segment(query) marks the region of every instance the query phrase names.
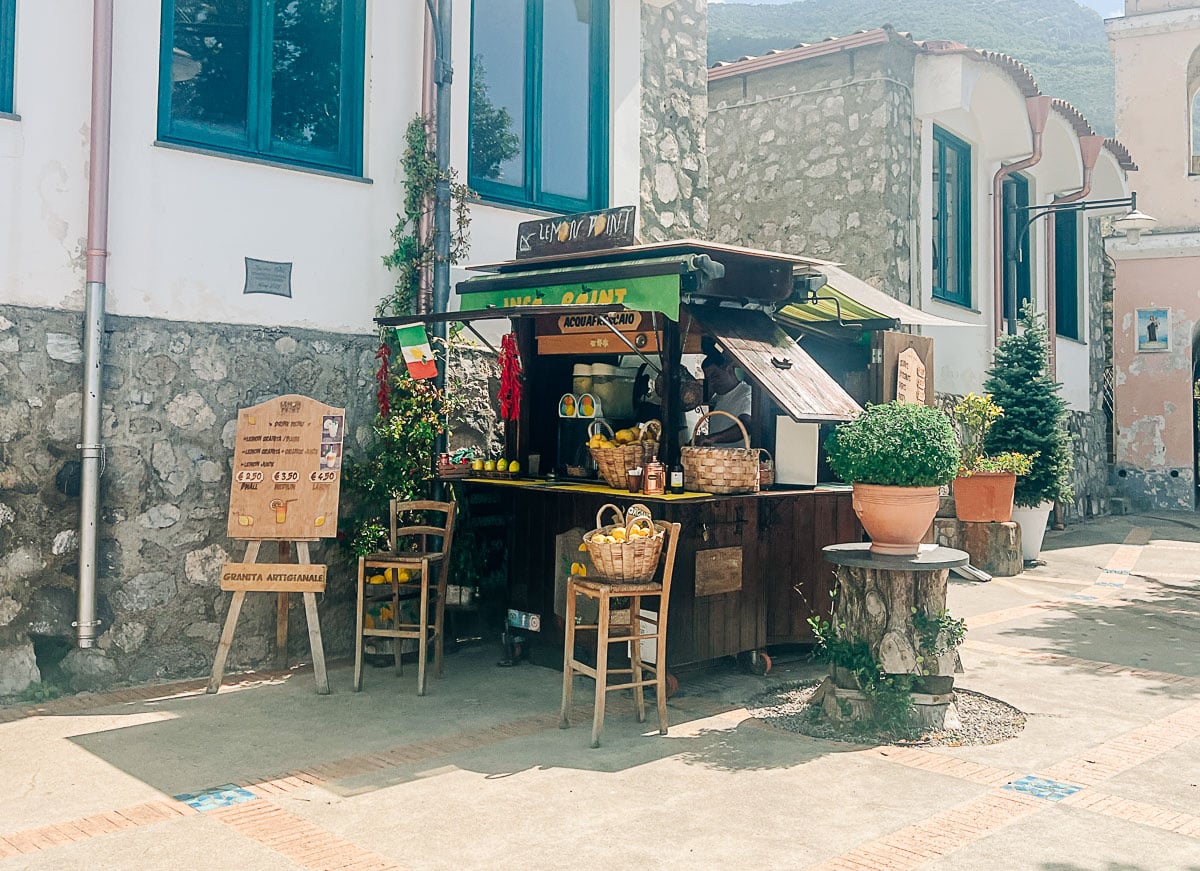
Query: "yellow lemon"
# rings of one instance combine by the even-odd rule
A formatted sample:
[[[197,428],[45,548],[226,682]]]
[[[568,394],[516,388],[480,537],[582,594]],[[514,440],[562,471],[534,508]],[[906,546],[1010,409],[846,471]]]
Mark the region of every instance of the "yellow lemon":
[[[496,471],[496,465],[495,461],[488,459],[483,464],[483,471]]]
[[[500,472],[504,472],[508,470],[508,463],[506,459],[501,458],[495,462],[495,470]]]
[[[322,515],[317,517],[314,522],[314,526],[320,527],[324,525],[326,521],[326,517]]]
[[[521,470],[520,464],[517,461],[513,461],[508,464],[508,471],[514,474],[519,473]]]
[[[368,583],[375,585],[386,583],[386,579],[384,575],[376,574],[368,578]]]

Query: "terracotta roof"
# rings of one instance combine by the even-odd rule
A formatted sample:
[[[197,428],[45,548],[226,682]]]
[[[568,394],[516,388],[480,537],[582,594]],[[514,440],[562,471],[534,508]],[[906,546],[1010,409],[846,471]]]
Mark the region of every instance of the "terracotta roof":
[[[709,67],[708,80],[712,81],[746,74],[799,61],[894,41],[916,47],[909,34],[898,32],[888,24],[876,29],[859,31],[848,36],[828,38],[820,42],[810,44],[802,43],[789,49],[773,50],[761,56],[744,56],[733,62],[719,62]]]
[[[1117,160],[1119,165],[1127,171],[1136,171],[1140,168],[1133,160],[1129,152],[1125,146],[1115,138],[1107,138],[1105,141],[1105,147]]]
[[[832,37],[813,44],[800,44],[790,49],[772,50],[760,56],[745,56],[733,62],[718,62],[708,69],[709,81],[744,75],[813,58],[890,42],[905,44],[922,53],[933,55],[958,54],[990,63],[1007,74],[1024,97],[1042,96],[1041,90],[1029,69],[1017,59],[1002,53],[971,48],[955,41],[935,39],[916,41],[909,35],[886,24],[872,30],[864,30],[842,37]],[[1051,107],[1067,120],[1078,136],[1097,135],[1083,113],[1066,100],[1055,98]],[[1138,167],[1123,144],[1113,138],[1107,138],[1104,145],[1126,171],[1136,171]]]
[[[1066,119],[1078,137],[1093,136],[1097,133],[1080,111],[1065,99],[1055,98],[1052,102],[1052,108]]]

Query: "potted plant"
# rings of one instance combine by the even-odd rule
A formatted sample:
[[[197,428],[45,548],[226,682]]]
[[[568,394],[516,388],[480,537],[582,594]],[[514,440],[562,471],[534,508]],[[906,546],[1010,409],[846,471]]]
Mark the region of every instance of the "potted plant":
[[[959,463],[959,448],[951,422],[941,411],[922,405],[896,401],[885,404],[871,405],[853,421],[840,425],[825,443],[829,465],[841,479],[854,485],[853,506],[872,541],[871,551],[882,554],[915,555],[937,512],[940,488],[954,479]]]
[[[1009,452],[1023,453],[1032,459],[1030,471],[1017,480],[1015,490],[1013,519],[1021,525],[1023,559],[1034,560],[1040,551],[1049,513],[1055,501],[1068,501],[1073,497],[1071,483],[1072,466],[1071,441],[1065,426],[1067,407],[1060,394],[1061,385],[1053,381],[1048,371],[1048,336],[1044,318],[1027,305],[1023,311],[1021,333],[1003,337],[998,347],[984,387],[1004,410],[1004,415],[996,419],[985,437],[985,450],[993,455]]]
[[[1017,476],[1029,474],[1032,458],[1019,452],[1007,451],[994,455],[986,454],[984,447],[987,434],[997,419],[1003,417],[1004,411],[989,394],[977,395],[969,392],[953,409],[952,418],[958,430],[961,451],[958,475],[954,482],[955,513],[960,522],[1009,522],[1012,516]]]

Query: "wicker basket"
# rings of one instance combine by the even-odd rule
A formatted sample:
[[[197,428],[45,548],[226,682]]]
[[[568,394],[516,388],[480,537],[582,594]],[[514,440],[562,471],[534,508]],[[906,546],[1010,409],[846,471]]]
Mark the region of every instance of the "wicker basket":
[[[602,506],[597,513],[596,522],[597,528],[584,536],[584,542],[598,577],[603,580],[615,582],[634,582],[649,579],[656,571],[665,537],[664,531],[649,519],[649,512],[644,505],[631,505],[628,517],[615,505],[609,503]],[[627,532],[639,526],[653,530],[650,535],[614,543],[592,540],[601,535],[607,535],[619,528]],[[605,510],[610,510],[616,515],[617,523],[602,525]]]
[[[759,487],[759,449],[751,449],[748,431],[736,416],[722,411],[710,411],[697,422],[692,439],[693,443],[700,427],[707,418],[718,414],[730,417],[740,430],[745,441],[745,447],[685,446],[681,449],[681,461],[684,468],[686,489],[722,495],[757,492]]]
[[[774,485],[775,481],[775,464],[771,452],[764,448],[760,448],[759,473],[759,489],[765,489]],[[765,454],[765,460],[761,457]]]
[[[651,438],[612,448],[589,448],[601,475],[609,486],[618,489],[627,489],[627,470],[639,467],[643,467],[658,454],[658,440],[661,435],[661,425],[656,421],[652,421],[645,426],[643,433],[650,432]]]

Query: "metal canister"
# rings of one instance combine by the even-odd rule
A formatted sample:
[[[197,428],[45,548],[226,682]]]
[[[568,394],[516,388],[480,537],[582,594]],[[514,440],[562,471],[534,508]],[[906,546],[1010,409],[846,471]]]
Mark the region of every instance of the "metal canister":
[[[647,495],[660,495],[664,493],[666,488],[666,468],[664,464],[655,460],[646,464],[643,479],[643,493]]]

